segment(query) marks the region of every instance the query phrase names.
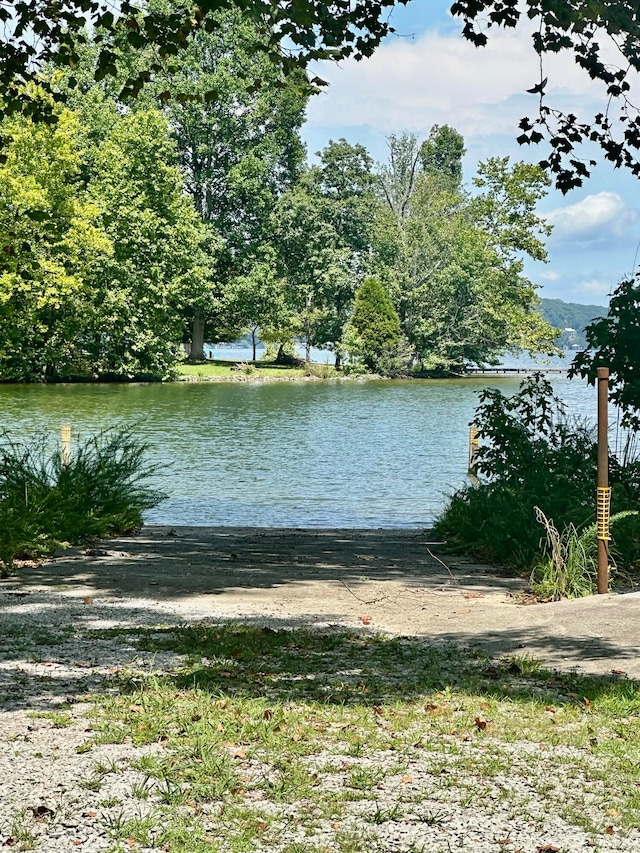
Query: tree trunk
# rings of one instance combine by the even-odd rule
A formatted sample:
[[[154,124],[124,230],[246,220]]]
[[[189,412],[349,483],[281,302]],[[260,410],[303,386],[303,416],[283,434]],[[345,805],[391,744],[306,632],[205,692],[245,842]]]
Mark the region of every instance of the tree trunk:
[[[341,355],[338,351],[335,354],[335,369],[338,370],[341,368]]]
[[[192,337],[191,350],[189,356],[189,361],[201,361],[205,359],[204,348],[204,342],[205,320],[202,310],[196,310],[193,318],[192,329]]]
[[[256,359],[256,328],[253,328],[251,333],[252,337],[252,359],[255,363]]]
[[[310,355],[311,345],[307,339],[305,342],[305,363],[309,364],[310,360]]]

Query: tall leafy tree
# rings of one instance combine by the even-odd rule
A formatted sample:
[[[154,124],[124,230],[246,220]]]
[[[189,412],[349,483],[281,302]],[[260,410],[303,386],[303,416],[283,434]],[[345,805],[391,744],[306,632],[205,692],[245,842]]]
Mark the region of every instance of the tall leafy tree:
[[[287,279],[291,302],[295,307],[301,329],[307,343],[307,356],[311,345],[329,348],[335,352],[337,367],[341,360],[341,338],[352,308],[355,292],[367,271],[371,253],[373,211],[379,203],[374,190],[373,162],[365,148],[342,139],[330,143],[318,154],[318,163],[310,168],[292,192],[282,197],[278,214],[278,242]]]
[[[132,112],[119,119],[95,157],[94,169],[89,185],[90,195],[101,209],[103,226],[114,247],[113,254],[100,282],[100,303],[92,330],[92,347],[99,373],[123,376],[163,376],[175,362],[177,345],[183,334],[184,318],[196,312],[200,300],[210,298],[211,285],[205,246],[210,238],[183,189],[183,181],[166,119],[156,109]]]
[[[470,201],[457,181],[464,143],[454,130],[434,128],[428,142],[419,147],[417,137],[390,138],[391,162],[381,169],[382,188],[388,204],[388,229],[395,222],[395,245],[387,246],[382,265],[383,276],[389,280],[405,333],[425,368],[462,370],[466,364],[495,360],[505,349],[519,347],[547,351],[552,348],[553,331],[534,310],[537,300],[534,287],[522,274],[522,255],[526,253],[542,261],[546,256],[541,236],[548,230],[533,210],[548,181],[539,168],[517,164],[511,168],[507,160],[491,161],[481,167],[478,183],[486,192]],[[395,196],[387,190],[389,185],[401,187]]]
[[[216,257],[215,272],[221,292],[235,278],[248,276],[254,264],[264,271],[260,257],[261,247],[269,242],[273,210],[280,195],[292,186],[300,173],[304,157],[304,147],[299,134],[308,95],[304,80],[299,74],[285,78],[281,69],[262,52],[255,53],[254,45],[261,36],[255,23],[235,9],[209,16],[212,27],[199,30],[181,53],[174,72],[159,79],[152,87],[170,121],[187,189],[201,217],[220,237],[221,243]],[[220,331],[214,327],[221,320],[213,303],[210,311],[204,304],[193,318],[191,358],[202,358],[205,331],[210,339]],[[168,91],[180,91],[184,97],[171,99]]]
[[[13,140],[7,151],[6,160],[0,170],[0,378],[23,381],[78,377],[91,373],[92,364],[87,352],[85,331],[92,318],[95,296],[95,281],[114,255],[112,242],[101,227],[98,208],[80,192],[81,153],[78,147],[79,127],[76,115],[63,109],[54,125],[47,125],[16,117],[5,122],[4,128]],[[42,97],[42,93],[32,91],[33,98]]]

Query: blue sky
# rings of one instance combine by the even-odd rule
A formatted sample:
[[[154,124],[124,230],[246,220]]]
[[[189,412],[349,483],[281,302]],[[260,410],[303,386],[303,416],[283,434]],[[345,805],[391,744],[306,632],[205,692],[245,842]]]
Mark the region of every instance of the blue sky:
[[[508,156],[514,161],[536,162],[546,155],[546,147],[520,147],[515,141],[520,117],[536,115],[537,97],[525,93],[539,80],[539,66],[526,25],[515,32],[490,30],[488,48],[477,49],[460,37],[461,23],[448,14],[449,3],[438,0],[414,0],[406,6],[393,9],[391,21],[398,34],[387,39],[370,60],[320,64],[313,70],[331,84],[326,91],[311,100],[303,133],[310,155],[324,147],[330,139],[346,138],[350,143],[363,143],[378,162],[387,159],[386,135],[411,131],[424,139],[434,124],[450,124],[466,138],[465,181],[469,187],[478,163],[492,156]],[[540,288],[540,296],[604,305],[613,286],[633,269],[640,240],[640,183],[628,173],[601,163],[584,186],[564,196],[552,188],[538,209],[555,228],[547,243],[549,263],[527,263],[526,273]],[[587,78],[567,55],[544,62],[549,102],[586,120],[605,107],[602,87]]]

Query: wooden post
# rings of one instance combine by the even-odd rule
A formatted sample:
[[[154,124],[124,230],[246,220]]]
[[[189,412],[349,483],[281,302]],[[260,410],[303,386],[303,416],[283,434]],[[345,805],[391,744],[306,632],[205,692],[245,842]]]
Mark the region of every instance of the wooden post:
[[[472,487],[476,488],[479,484],[476,472],[477,468],[477,455],[479,443],[477,428],[474,423],[470,424],[469,437],[469,449],[468,472]]]
[[[61,430],[61,464],[63,469],[67,468],[71,461],[71,425],[67,423],[62,425]]]
[[[608,572],[608,557],[610,534],[610,504],[611,492],[608,482],[608,391],[609,367],[597,367],[598,416],[598,449],[597,482],[597,594],[607,594],[609,585]]]
[[[477,454],[479,442],[478,435],[478,428],[472,423],[469,430],[469,449],[468,472],[471,474],[475,474],[477,465]]]

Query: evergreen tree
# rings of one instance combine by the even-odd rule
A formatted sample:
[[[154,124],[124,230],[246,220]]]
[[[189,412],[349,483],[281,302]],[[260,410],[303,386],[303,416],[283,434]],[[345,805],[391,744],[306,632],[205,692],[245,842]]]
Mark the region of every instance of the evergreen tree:
[[[397,349],[400,342],[400,319],[389,295],[378,278],[372,276],[365,279],[356,293],[353,312],[345,333],[345,344],[352,357],[360,358],[370,370],[375,370],[380,360]]]

